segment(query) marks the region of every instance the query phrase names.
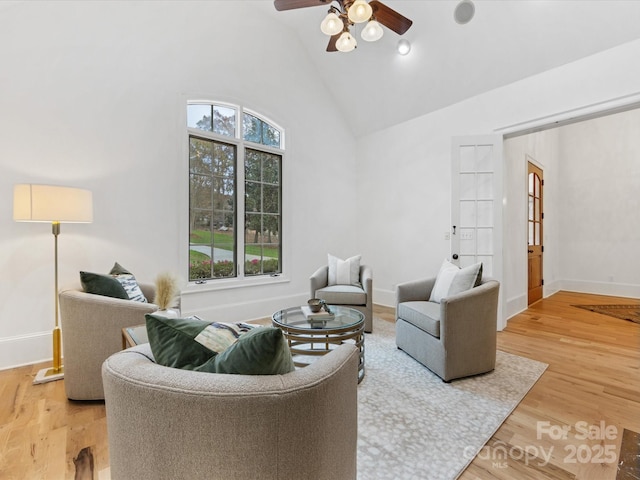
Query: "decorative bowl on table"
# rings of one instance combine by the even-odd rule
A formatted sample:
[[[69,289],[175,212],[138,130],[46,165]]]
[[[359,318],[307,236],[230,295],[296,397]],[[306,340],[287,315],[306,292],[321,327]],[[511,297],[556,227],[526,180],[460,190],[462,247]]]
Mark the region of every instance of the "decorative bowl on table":
[[[320,299],[314,298],[308,300],[308,305],[310,309],[313,313],[316,313],[321,311],[324,305],[324,301]]]

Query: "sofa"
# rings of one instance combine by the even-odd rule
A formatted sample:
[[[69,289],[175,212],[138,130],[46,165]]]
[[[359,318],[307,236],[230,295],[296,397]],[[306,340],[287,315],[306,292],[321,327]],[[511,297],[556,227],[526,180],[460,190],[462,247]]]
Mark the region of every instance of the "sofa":
[[[149,344],[143,344],[112,355],[104,363],[102,369],[106,405],[111,479],[165,480],[207,478],[213,480],[355,479],[357,447],[357,372],[359,353],[354,345],[342,345],[307,367],[280,375],[243,375],[210,373],[164,367],[155,363]]]
[[[499,282],[489,278],[483,279],[479,285],[464,291],[441,299],[440,304],[429,300],[437,278],[426,278],[397,285],[396,324],[396,343],[398,348],[404,351],[436,374],[446,382],[459,378],[489,372],[495,368],[496,354],[497,311],[498,305]]]
[[[80,285],[74,285],[61,290],[59,294],[60,315],[63,340],[64,381],[67,398],[73,400],[104,400],[101,365],[108,356],[123,349],[122,328],[145,324],[145,314],[154,312],[159,308],[154,304],[85,293]],[[154,284],[138,283],[146,298],[153,300],[155,293]]]

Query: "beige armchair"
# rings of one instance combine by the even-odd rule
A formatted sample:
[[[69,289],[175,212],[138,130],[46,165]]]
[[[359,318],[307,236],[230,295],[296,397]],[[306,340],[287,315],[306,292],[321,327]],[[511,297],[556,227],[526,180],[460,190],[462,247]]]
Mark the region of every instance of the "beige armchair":
[[[442,299],[441,304],[429,301],[436,278],[431,278],[401,284],[397,286],[396,325],[396,343],[398,347],[431,370],[446,382],[459,378],[488,372],[495,368],[496,354],[496,341],[499,282],[491,279],[484,279],[481,284],[471,289]]]
[[[364,314],[365,332],[371,333],[373,328],[372,297],[372,270],[369,266],[361,265],[359,270],[360,286],[352,285],[328,285],[328,276],[329,266],[321,266],[310,278],[310,298],[317,298],[325,300],[327,304],[344,306],[356,309]]]
[[[154,363],[149,344],[143,344],[111,356],[104,362],[102,373],[104,381],[111,479],[166,480],[185,479],[238,480],[252,479],[271,480],[305,479],[310,480],[355,480],[357,467],[357,371],[360,353],[354,345],[342,345],[308,366],[283,375],[244,375],[207,373],[165,367]]]
[[[102,364],[107,357],[123,348],[122,339],[122,328],[146,323],[144,314],[156,311],[158,307],[154,304],[121,299],[85,293],[79,285],[59,291],[59,300],[63,341],[64,382],[67,398],[74,400],[100,400],[104,398],[101,370]],[[138,284],[148,300],[153,300],[155,293],[154,284]]]

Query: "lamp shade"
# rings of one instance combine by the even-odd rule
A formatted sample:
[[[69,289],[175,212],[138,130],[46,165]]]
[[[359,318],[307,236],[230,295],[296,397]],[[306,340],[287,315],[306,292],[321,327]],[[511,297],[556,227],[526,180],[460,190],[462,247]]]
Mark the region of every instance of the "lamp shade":
[[[361,38],[366,41],[371,42],[379,40],[382,37],[384,32],[380,24],[377,21],[373,20],[368,22],[364,29],[362,30],[361,34]]]
[[[331,36],[335,35],[339,33],[343,30],[344,26],[343,22],[334,12],[330,12],[321,23],[321,30],[325,35]]]
[[[13,217],[15,221],[26,222],[92,223],[93,218],[92,191],[71,187],[33,184],[19,184],[14,186]]]
[[[372,12],[372,7],[364,0],[355,0],[353,4],[349,7],[348,14],[348,18],[354,23],[362,23],[370,19]]]
[[[336,42],[336,48],[341,52],[349,52],[355,49],[357,45],[356,39],[347,31],[344,31],[341,35]]]

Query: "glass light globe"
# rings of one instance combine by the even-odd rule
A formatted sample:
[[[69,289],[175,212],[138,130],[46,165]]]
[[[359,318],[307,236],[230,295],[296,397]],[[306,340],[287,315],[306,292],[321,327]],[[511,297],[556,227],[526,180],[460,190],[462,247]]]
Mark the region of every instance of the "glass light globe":
[[[357,0],[349,7],[348,14],[348,18],[354,23],[362,23],[370,19],[373,12],[371,6],[364,0]]]
[[[322,32],[326,35],[331,36],[335,35],[341,32],[344,26],[342,20],[334,12],[330,12],[325,18],[322,22],[320,27]]]
[[[369,22],[364,28],[361,33],[361,38],[366,41],[371,42],[379,40],[383,36],[384,32],[380,24],[377,21],[373,20]]]
[[[336,47],[338,51],[345,52],[349,52],[353,50],[357,46],[357,42],[355,38],[348,32],[343,32],[336,42]]]

